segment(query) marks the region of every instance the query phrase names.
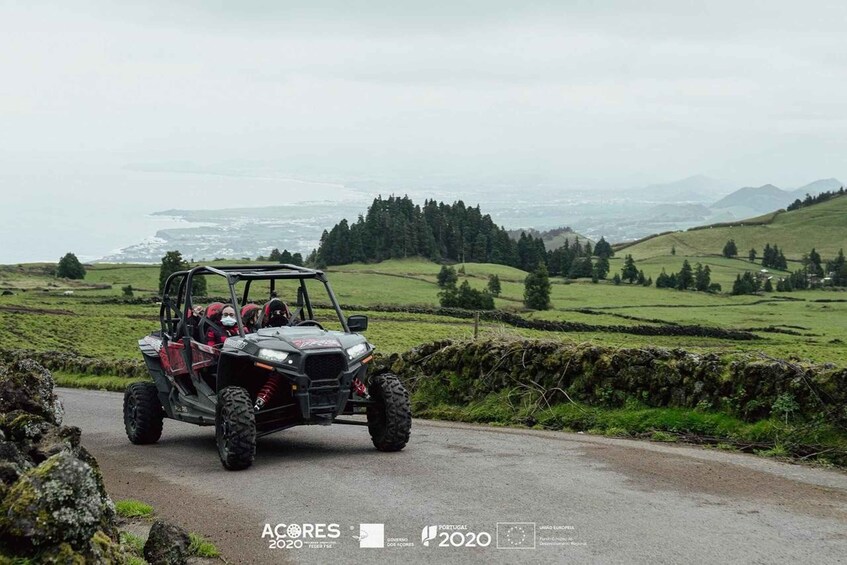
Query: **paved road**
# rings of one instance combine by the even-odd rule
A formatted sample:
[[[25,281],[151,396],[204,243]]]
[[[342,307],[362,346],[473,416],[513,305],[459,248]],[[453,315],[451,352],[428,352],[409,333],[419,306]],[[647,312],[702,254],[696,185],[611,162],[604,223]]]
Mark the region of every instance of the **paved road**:
[[[231,563],[548,563],[571,562],[636,563],[790,563],[847,563],[847,474],[780,463],[745,455],[572,434],[507,429],[415,420],[411,443],[402,453],[384,454],[373,450],[365,428],[346,426],[296,428],[260,440],[255,465],[245,472],[226,472],[218,462],[213,430],[167,420],[162,440],[154,446],[132,446],[123,435],[120,394],[60,389],[68,424],[83,428],[83,444],[99,459],[112,498],[137,498],[153,504],[159,514],[213,538]],[[378,526],[365,526],[366,541],[358,541],[362,524],[384,524],[384,545],[411,543],[412,547],[361,548],[359,544],[378,539]],[[338,538],[308,538],[304,532],[316,524],[337,524]],[[300,526],[299,536],[278,539],[262,536],[267,523],[284,534],[292,524]],[[488,547],[440,547],[442,542],[459,544],[474,540]],[[422,529],[437,526],[428,547],[422,545]],[[269,548],[286,542],[304,541],[302,549]],[[327,541],[332,547],[306,546]]]

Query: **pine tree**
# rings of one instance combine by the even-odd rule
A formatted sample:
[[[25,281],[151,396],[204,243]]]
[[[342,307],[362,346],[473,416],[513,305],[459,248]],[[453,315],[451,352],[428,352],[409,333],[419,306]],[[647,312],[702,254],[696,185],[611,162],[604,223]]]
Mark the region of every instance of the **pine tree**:
[[[282,255],[278,248],[274,248],[271,252],[268,257],[268,260],[272,262],[280,262],[282,257]]]
[[[723,256],[729,258],[736,257],[738,253],[737,247],[734,239],[728,240],[723,249]]]
[[[707,264],[704,268],[699,262],[695,266],[694,285],[697,291],[707,292],[710,288],[711,284],[710,276],[711,272],[710,268]]]
[[[751,248],[749,252],[748,253],[748,258],[750,262],[755,262],[757,255],[755,248]]]
[[[568,273],[568,278],[585,278],[593,276],[594,272],[593,266],[590,257],[579,257],[574,260]]]
[[[492,295],[496,297],[500,295],[501,291],[501,284],[498,274],[489,275],[487,288]]]
[[[779,251],[774,267],[781,270],[787,270],[788,268],[787,264],[787,260],[785,256],[782,251]]]
[[[847,261],[844,254],[843,249],[840,249],[838,254],[834,260],[827,262],[827,270],[831,275],[832,279],[830,283],[834,286],[847,286]]]
[[[681,269],[677,276],[677,288],[680,290],[685,290],[693,287],[695,282],[692,267],[687,259],[684,261]]]
[[[610,268],[609,262],[607,257],[600,256],[594,265],[594,275],[599,279],[606,279]],[[596,252],[596,246],[595,248],[595,254]]]
[[[59,260],[56,272],[56,277],[79,280],[84,278],[86,273],[85,269],[74,253],[69,252]]]
[[[458,280],[458,276],[455,269],[451,266],[443,265],[440,270],[437,277],[437,283],[440,288],[444,288],[457,285]]]
[[[551,287],[548,274],[546,267],[542,264],[533,272],[528,275],[525,280],[524,301],[526,307],[538,310],[546,310],[550,308],[550,293]]]
[[[822,259],[819,253],[813,248],[810,253],[808,257],[809,261],[809,268],[811,273],[815,275],[823,276]]]
[[[632,255],[626,255],[624,265],[622,269],[621,276],[622,280],[627,280],[631,285],[637,278],[638,276],[638,270],[633,259]]]
[[[614,252],[610,244],[601,236],[600,240],[597,243],[594,248],[594,255],[598,257],[607,259],[614,256]]]

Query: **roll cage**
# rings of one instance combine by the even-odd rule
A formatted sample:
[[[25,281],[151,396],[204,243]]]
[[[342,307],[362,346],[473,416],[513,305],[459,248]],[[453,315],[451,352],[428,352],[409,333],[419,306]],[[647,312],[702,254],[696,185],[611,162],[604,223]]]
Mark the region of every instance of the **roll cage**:
[[[300,280],[297,295],[297,308],[304,308],[308,319],[314,319],[314,313],[306,284],[306,280],[317,280],[323,284],[344,332],[350,333],[349,327],[329,282],[322,271],[288,264],[276,264],[272,265],[248,265],[213,267],[209,266],[201,266],[173,273],[165,281],[160,309],[161,332],[164,339],[177,340],[185,338],[190,339],[189,326],[185,321],[188,312],[193,309],[192,290],[196,276],[221,276],[226,280],[229,291],[229,299],[234,307],[239,336],[244,337],[245,332],[241,314],[241,305],[248,303],[251,284],[255,281],[270,281],[270,294],[268,300],[274,297],[276,280]],[[241,301],[239,302],[235,286],[242,281],[246,281]]]

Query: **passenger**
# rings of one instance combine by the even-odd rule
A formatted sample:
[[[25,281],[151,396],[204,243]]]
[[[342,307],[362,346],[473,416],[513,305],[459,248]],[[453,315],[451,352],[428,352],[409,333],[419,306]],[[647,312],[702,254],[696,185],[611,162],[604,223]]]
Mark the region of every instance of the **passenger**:
[[[259,306],[255,304],[246,304],[241,310],[241,318],[246,332],[251,333],[255,332],[258,328],[258,318],[261,310]]]
[[[201,331],[200,328],[201,322],[205,314],[205,308],[200,305],[195,305],[192,309],[187,312],[186,321],[188,328],[190,337],[195,340],[199,340]]]
[[[265,304],[262,314],[261,321],[261,327],[281,327],[288,324],[291,314],[285,302],[278,298],[274,298]]]
[[[238,334],[237,321],[235,317],[235,312],[233,307],[229,305],[223,305],[219,303],[214,303],[206,309],[206,319],[208,320],[206,334],[206,343],[210,346],[215,347],[223,344],[228,337]]]

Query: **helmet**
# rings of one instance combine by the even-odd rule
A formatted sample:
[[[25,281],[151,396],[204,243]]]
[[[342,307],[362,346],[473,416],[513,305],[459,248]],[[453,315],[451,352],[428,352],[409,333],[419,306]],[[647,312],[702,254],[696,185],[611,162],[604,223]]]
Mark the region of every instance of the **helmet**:
[[[289,320],[290,314],[288,307],[280,298],[274,298],[265,304],[263,312],[263,319],[262,323],[263,327],[279,327],[287,324]]]
[[[219,321],[221,317],[222,311],[225,306],[222,302],[213,302],[206,307],[206,312],[205,316],[210,320],[215,321]]]
[[[260,307],[255,304],[248,304],[241,308],[241,316],[242,320],[245,325],[251,325],[255,324],[258,315],[260,311]]]

